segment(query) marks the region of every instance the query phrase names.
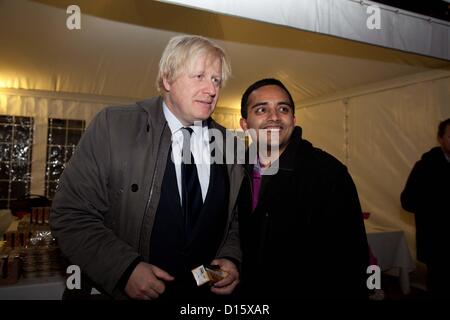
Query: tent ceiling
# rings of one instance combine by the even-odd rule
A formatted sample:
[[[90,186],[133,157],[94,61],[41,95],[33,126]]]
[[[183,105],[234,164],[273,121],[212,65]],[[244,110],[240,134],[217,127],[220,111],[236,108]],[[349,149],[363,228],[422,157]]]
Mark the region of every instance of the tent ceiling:
[[[276,77],[284,81],[292,91],[295,100],[299,102],[387,80],[432,70],[448,68],[450,62],[319,34],[228,16],[147,0],[124,0],[68,1],[44,0],[34,1],[12,0],[0,0],[0,87],[43,90],[130,98],[134,99],[152,96],[156,93],[154,82],[160,55],[170,37],[179,33],[200,34],[214,39],[222,45],[229,54],[232,63],[233,77],[221,94],[220,106],[237,108],[243,90],[252,82],[262,77]],[[82,11],[81,30],[67,30],[66,25],[66,8],[72,4],[78,4]]]

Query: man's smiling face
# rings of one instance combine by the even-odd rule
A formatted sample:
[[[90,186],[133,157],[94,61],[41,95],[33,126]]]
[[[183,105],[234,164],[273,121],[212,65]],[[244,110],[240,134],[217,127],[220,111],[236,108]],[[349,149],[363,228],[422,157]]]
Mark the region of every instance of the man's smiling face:
[[[251,137],[254,139],[259,139],[259,144],[266,142],[268,145],[272,145],[270,131],[277,131],[279,134],[279,153],[283,152],[289,142],[292,133],[295,127],[295,120],[294,111],[288,95],[283,88],[276,85],[266,85],[255,90],[249,95],[247,107],[248,112],[247,119],[241,119],[241,126],[244,130],[253,129],[258,132],[257,137]],[[258,131],[262,129],[267,129],[267,134]]]

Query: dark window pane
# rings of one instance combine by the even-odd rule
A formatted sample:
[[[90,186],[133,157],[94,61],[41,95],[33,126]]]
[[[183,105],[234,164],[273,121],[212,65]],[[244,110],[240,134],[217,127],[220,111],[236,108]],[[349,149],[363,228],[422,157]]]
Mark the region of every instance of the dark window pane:
[[[0,209],[4,209],[8,208],[8,200],[0,200]]]
[[[8,199],[8,195],[9,183],[8,181],[0,181],[0,199]]]
[[[8,161],[10,160],[11,150],[11,144],[0,144],[0,161]]]
[[[47,160],[46,174],[45,189],[45,193],[49,198],[53,197],[56,188],[56,184],[59,180],[60,175],[64,169],[66,164],[72,156],[76,146],[78,144],[81,137],[84,132],[85,126],[85,120],[49,119],[48,139]]]
[[[65,145],[66,143],[66,130],[64,129],[58,129],[52,128],[50,132],[49,139],[49,144],[58,145]]]
[[[48,180],[53,181],[57,181],[59,178],[64,168],[64,166],[60,164],[49,164],[48,166],[48,170],[47,174],[48,176]]]
[[[68,127],[72,129],[84,129],[84,120],[68,120]]]
[[[12,126],[10,125],[0,125],[0,142],[11,142],[12,136]]]
[[[66,128],[67,120],[63,119],[49,119],[49,127],[56,127],[65,129]]]
[[[16,126],[14,129],[14,140],[12,140],[16,143],[28,143],[30,138],[31,138],[31,127],[24,127]]]
[[[14,123],[23,126],[28,126],[32,125],[32,118],[30,117],[25,117],[15,116],[14,119],[15,120]]]
[[[31,166],[31,154],[33,134],[33,117],[11,116],[0,116],[0,143],[0,159],[0,196],[2,207],[9,206],[11,198],[16,198],[24,195],[29,190],[29,186]],[[3,123],[9,123],[8,125]]]
[[[56,182],[50,182],[47,187],[46,192],[47,197],[52,198],[53,198],[54,194],[55,194],[58,183]]]
[[[27,183],[22,181],[12,181],[11,184],[11,193],[10,198],[12,199],[16,199],[23,196],[27,193]]]
[[[5,115],[1,115],[0,118],[0,123],[12,123],[13,121],[13,117],[11,116]]]
[[[10,174],[10,163],[0,162],[0,179],[5,180],[9,180]]]
[[[69,145],[76,146],[81,138],[82,132],[81,130],[68,130],[68,134],[67,145]]]
[[[31,149],[29,144],[15,144],[13,145],[12,154],[12,160],[15,161],[19,160],[20,161],[28,161],[31,155]]]
[[[61,146],[53,146],[48,149],[50,149],[48,157],[48,162],[52,164],[64,164],[65,158],[64,151],[65,153],[65,148]]]
[[[11,180],[18,181],[23,181],[30,180],[30,177],[29,166],[28,162],[13,162],[11,165]]]
[[[70,146],[66,148],[66,162],[68,162],[72,156],[75,149],[75,147],[70,147]]]

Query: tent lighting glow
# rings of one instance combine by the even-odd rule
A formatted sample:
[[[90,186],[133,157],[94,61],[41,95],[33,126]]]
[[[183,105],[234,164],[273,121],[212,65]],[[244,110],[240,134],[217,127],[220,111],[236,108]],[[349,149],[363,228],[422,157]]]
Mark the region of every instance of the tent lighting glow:
[[[35,119],[31,189],[31,193],[42,194],[44,189],[48,118],[85,120],[87,125],[97,112],[107,105],[122,105],[154,95],[154,82],[160,55],[171,36],[183,33],[201,34],[218,42],[229,55],[234,74],[221,93],[214,117],[228,128],[239,128],[240,100],[243,91],[253,82],[264,77],[277,77],[289,88],[296,104],[296,122],[303,127],[304,137],[346,164],[355,181],[363,210],[372,213],[367,225],[379,228],[404,230],[412,253],[415,248],[413,215],[404,212],[400,207],[399,196],[411,167],[421,154],[435,144],[435,127],[440,120],[450,117],[450,23],[381,5],[381,29],[368,29],[367,6],[377,4],[371,1],[331,0],[250,0],[242,1],[216,0],[115,1],[107,0],[0,0],[0,38],[5,45],[0,52],[0,113],[31,117]],[[66,29],[67,7],[72,4],[78,4],[82,13],[81,31]]]
[[[7,86],[7,82],[8,81],[4,80],[0,77],[0,88],[6,88]]]

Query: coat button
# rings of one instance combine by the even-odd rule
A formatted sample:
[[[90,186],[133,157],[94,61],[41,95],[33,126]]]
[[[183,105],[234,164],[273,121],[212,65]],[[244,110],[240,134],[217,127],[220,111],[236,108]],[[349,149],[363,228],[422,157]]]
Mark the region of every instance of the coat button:
[[[132,184],[131,187],[131,191],[134,192],[138,191],[138,185],[136,184]]]

